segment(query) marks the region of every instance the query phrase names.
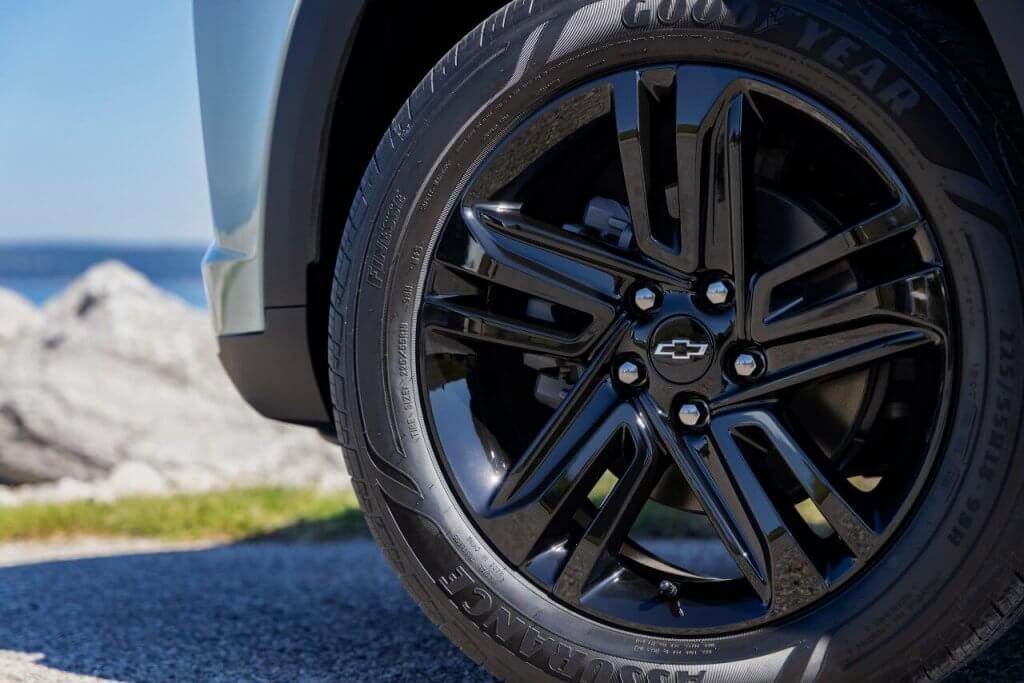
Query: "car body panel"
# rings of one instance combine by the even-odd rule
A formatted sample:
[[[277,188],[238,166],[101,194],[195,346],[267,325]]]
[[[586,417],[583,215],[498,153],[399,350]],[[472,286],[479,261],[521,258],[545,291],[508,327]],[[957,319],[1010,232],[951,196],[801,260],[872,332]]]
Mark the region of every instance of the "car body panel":
[[[263,315],[263,257],[265,188],[272,124],[288,38],[298,4],[276,0],[257,0],[247,3],[243,13],[232,3],[194,2],[193,16],[200,103],[215,239],[204,260],[204,277],[216,332],[221,335],[261,332],[265,326]]]

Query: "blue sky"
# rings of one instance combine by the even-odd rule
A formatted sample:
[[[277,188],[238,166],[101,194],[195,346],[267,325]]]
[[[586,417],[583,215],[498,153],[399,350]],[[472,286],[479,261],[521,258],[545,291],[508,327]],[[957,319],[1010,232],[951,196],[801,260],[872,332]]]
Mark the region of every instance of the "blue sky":
[[[0,241],[115,241],[195,244],[210,241],[211,225],[196,83],[190,1],[186,0],[0,0]]]

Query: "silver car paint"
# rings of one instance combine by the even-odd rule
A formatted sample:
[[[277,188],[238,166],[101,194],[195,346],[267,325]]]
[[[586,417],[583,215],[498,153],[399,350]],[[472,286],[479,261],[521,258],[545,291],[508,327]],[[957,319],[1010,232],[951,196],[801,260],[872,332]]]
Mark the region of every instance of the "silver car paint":
[[[287,46],[301,0],[248,0],[244,2],[193,0],[193,23],[204,142],[215,237],[203,260],[203,276],[216,334],[235,335],[264,331],[263,263],[265,191],[274,115]]]

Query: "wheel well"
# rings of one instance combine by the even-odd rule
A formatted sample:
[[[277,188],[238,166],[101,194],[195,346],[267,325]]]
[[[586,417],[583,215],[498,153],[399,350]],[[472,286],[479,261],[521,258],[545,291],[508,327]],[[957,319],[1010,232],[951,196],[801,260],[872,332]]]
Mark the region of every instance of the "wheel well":
[[[975,2],[965,2],[961,0],[923,0],[923,4],[930,5],[942,11],[955,20],[973,31],[979,31],[987,36],[987,28]]]
[[[399,109],[423,77],[456,43],[486,18],[506,4],[506,0],[481,0],[471,3],[428,3],[421,0],[371,1],[367,5],[339,89],[328,141],[317,257],[309,272],[309,329],[311,350],[323,394],[327,397],[327,326],[334,266],[343,228],[358,185],[379,141]]]

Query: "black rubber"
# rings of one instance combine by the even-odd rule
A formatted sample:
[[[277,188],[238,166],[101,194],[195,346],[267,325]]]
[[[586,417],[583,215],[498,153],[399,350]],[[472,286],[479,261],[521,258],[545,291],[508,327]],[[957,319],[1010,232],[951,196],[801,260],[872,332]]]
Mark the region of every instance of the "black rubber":
[[[604,0],[598,2],[522,0],[497,13],[463,40],[425,78],[392,124],[367,171],[343,234],[336,270],[330,326],[331,388],[338,434],[371,529],[413,596],[452,641],[498,677],[511,680],[735,681],[854,681],[939,680],[980,651],[1024,613],[1024,515],[1018,505],[1024,490],[1024,461],[1017,454],[1021,432],[1024,319],[1022,275],[1020,112],[993,56],[925,3],[809,0],[703,0],[687,3]],[[721,63],[761,73],[811,95],[857,126],[905,180],[939,240],[958,320],[956,391],[943,451],[931,482],[901,530],[866,570],[827,601],[775,624],[726,636],[695,639],[650,637],[601,624],[557,604],[505,565],[472,525],[446,480],[424,423],[416,376],[416,314],[423,270],[430,258],[431,239],[478,162],[518,121],[573,86],[636,64]]]

